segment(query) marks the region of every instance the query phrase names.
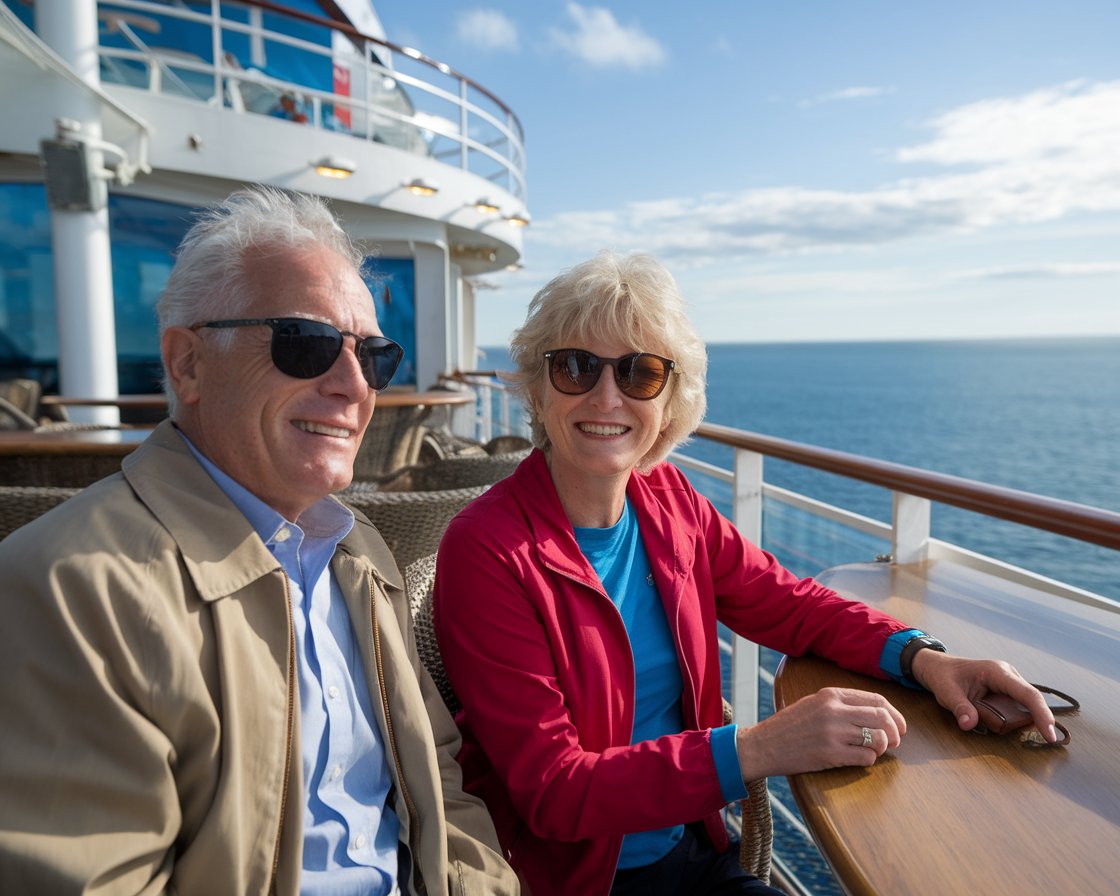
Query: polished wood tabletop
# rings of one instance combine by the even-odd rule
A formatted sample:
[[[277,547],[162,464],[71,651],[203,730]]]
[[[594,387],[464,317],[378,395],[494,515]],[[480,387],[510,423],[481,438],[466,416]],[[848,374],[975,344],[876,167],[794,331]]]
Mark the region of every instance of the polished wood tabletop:
[[[476,399],[475,393],[468,391],[433,390],[419,392],[415,391],[397,391],[389,390],[377,394],[376,406],[380,407],[437,406],[455,406],[473,403]]]
[[[0,431],[0,456],[29,455],[127,455],[152,432],[152,427],[139,426],[99,429],[35,430]]]
[[[136,394],[101,397],[79,396],[66,396],[50,394],[41,396],[40,405],[46,407],[115,407],[125,410],[167,410],[167,396],[163,393],[151,393],[149,394]]]
[[[1030,681],[1059,689],[1081,700],[1081,710],[1057,717],[1072,733],[1067,747],[1030,748],[1014,733],[1002,736],[960,732],[953,717],[927,693],[848,672],[816,657],[785,658],[775,679],[775,701],[779,709],[825,686],[856,687],[884,694],[906,717],[908,730],[901,744],[869,768],[845,768],[790,777],[791,788],[804,819],[845,890],[854,896],[913,894],[1116,894],[1120,887],[1120,612],[1067,601],[943,561],[909,565],[865,564],[837,568],[818,577],[832,588],[877,607],[942,639],[956,655],[1007,659]]]
[[[47,395],[41,396],[40,403],[45,406],[56,407],[117,407],[123,410],[158,410],[167,408],[167,396],[163,393],[150,393],[102,397]],[[422,406],[443,406],[468,404],[475,400],[474,393],[467,391],[433,390],[423,391],[390,389],[377,394],[377,405],[385,407]]]

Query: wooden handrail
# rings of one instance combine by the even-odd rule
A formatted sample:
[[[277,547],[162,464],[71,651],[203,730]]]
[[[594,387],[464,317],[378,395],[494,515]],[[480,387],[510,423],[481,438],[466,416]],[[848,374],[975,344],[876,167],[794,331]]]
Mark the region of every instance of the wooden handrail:
[[[745,431],[718,424],[704,423],[697,430],[697,435],[715,442],[843,476],[912,495],[1120,551],[1120,513],[953,476]]]

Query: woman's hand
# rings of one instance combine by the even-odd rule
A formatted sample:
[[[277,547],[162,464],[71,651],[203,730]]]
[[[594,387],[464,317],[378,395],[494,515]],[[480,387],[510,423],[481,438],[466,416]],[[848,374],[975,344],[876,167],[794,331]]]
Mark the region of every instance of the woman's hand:
[[[847,688],[825,688],[794,703],[755,725],[738,729],[736,743],[742,776],[747,781],[766,776],[795,774],[843,766],[870,766],[888,749],[899,745],[907,724],[901,713],[879,694]]]
[[[911,673],[918,682],[932,692],[940,705],[954,714],[961,730],[970,731],[979,723],[979,714],[973,702],[992,692],[1009,695],[1029,711],[1038,730],[1048,742],[1053,743],[1060,738],[1054,727],[1054,718],[1042,693],[1027,682],[1010,664],[1001,661],[969,659],[931,650],[919,650],[914,657]]]

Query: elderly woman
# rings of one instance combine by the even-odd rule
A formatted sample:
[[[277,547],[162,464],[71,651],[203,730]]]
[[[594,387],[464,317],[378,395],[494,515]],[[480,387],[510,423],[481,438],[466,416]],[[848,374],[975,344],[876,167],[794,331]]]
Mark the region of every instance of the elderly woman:
[[[966,731],[979,721],[970,697],[1004,691],[1026,706],[1049,741],[1057,738],[1043,697],[1005,663],[954,658],[935,639],[863,604],[843,598],[810,579],[799,579],[745,538],[664,458],[696,428],[704,413],[706,354],[671,275],[653,258],[602,254],[555,278],[537,294],[512,344],[516,381],[532,419],[535,450],[510,477],[492,487],[454,519],[440,546],[435,593],[435,625],[447,672],[459,700],[466,787],[487,801],[508,859],[534,894],[774,893],[740,869],[718,812],[745,793],[744,781],[847,765],[870,766],[906,732],[903,716],[879,694],[827,688],[748,728],[723,724],[717,621],[753,641],[793,656],[812,652],[859,672],[928,688]]]

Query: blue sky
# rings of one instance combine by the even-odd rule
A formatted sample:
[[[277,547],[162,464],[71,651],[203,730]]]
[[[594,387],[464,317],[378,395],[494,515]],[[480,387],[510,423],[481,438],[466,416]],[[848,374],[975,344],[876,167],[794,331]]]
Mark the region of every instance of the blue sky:
[[[954,338],[1120,334],[1120,4],[1112,0],[927,2],[699,0],[689,4],[650,2],[573,3],[560,0],[503,0],[481,3],[386,0],[375,4],[391,41],[416,47],[485,85],[516,111],[526,131],[530,213],[522,270],[487,277],[478,312],[479,343],[506,343],[534,292],[557,272],[604,249],[652,252],[675,274],[701,335],[710,342]]]

